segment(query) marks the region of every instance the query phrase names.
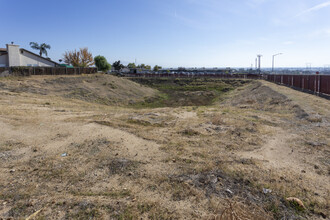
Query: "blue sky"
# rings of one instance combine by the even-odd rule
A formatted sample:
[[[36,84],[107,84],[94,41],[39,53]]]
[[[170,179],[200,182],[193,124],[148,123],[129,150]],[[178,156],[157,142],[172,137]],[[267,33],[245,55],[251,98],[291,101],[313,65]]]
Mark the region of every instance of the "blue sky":
[[[142,63],[167,67],[249,67],[253,64],[257,54],[263,54],[262,67],[270,67],[273,54],[284,53],[276,58],[276,67],[305,67],[307,62],[314,66],[330,65],[330,1],[320,0],[0,0],[0,5],[2,16],[0,40],[1,48],[12,41],[26,49],[30,49],[29,42],[49,43],[52,47],[48,56],[57,62],[65,51],[86,47],[95,55],[104,55],[110,63],[120,59],[123,63],[133,62],[136,58],[138,64]]]

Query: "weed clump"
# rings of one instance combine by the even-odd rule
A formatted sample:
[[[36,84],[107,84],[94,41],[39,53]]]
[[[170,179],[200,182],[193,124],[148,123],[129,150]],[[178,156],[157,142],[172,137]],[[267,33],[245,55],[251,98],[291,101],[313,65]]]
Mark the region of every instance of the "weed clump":
[[[187,136],[195,136],[201,134],[199,132],[194,130],[190,128],[186,128],[188,129],[185,129],[182,131],[180,133]]]

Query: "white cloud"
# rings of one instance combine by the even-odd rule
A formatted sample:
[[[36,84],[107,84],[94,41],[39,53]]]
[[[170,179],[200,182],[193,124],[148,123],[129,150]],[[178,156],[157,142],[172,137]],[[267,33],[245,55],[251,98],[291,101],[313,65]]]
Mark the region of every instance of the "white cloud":
[[[301,12],[294,17],[299,17],[305,14],[320,10],[322,9],[330,6],[330,1],[329,1],[322,3],[308,9]]]

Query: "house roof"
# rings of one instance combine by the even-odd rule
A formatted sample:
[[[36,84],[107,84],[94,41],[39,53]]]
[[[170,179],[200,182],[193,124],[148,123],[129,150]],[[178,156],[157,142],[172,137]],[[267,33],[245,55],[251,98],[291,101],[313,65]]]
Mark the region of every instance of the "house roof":
[[[6,48],[0,48],[0,56],[8,54],[7,53],[7,52]]]
[[[37,54],[22,48],[21,47],[20,51],[28,52],[29,53],[36,56],[48,61],[53,63],[57,65],[60,65],[54,61],[53,62],[50,58],[46,58],[41,56]]]

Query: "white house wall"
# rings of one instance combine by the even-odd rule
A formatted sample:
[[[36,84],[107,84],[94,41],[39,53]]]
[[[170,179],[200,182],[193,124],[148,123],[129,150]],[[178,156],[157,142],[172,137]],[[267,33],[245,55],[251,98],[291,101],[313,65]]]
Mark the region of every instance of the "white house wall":
[[[8,55],[6,54],[2,55],[0,55],[0,67],[7,67],[8,65]]]
[[[20,50],[18,45],[8,44],[7,43],[8,60],[8,65],[11,66],[20,66]]]
[[[25,51],[20,51],[24,53],[20,53],[20,66],[33,66],[50,67],[54,67],[55,65],[55,64],[40,57]]]

